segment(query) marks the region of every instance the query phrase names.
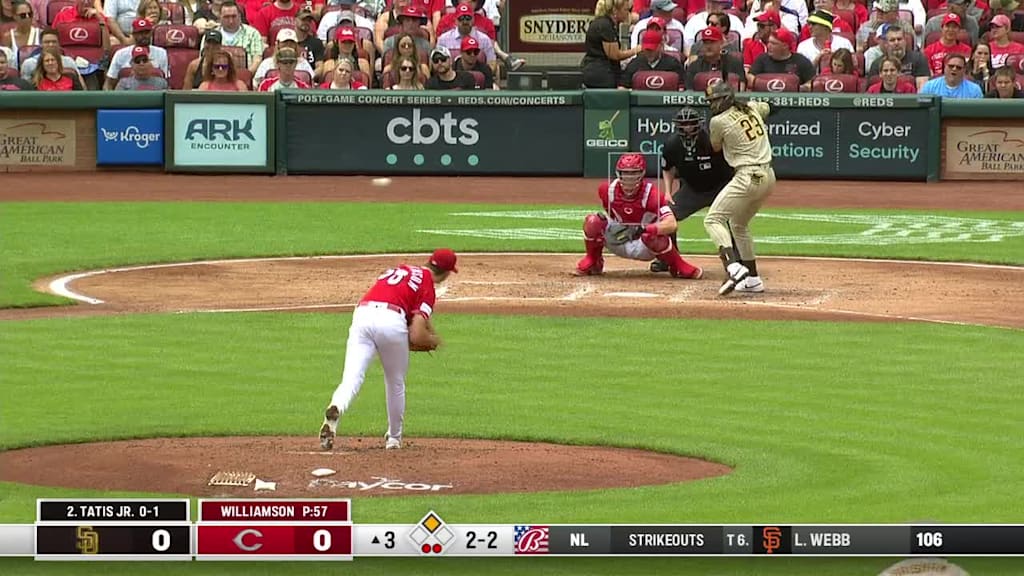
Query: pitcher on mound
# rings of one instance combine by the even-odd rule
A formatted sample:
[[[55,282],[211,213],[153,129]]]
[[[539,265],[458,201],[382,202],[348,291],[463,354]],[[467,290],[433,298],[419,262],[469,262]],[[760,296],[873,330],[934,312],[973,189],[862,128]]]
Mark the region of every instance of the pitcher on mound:
[[[599,185],[598,194],[604,213],[596,213],[586,216],[583,226],[586,255],[576,264],[575,275],[582,276],[602,274],[604,265],[603,251],[605,247],[619,257],[650,262],[656,259],[665,263],[671,275],[676,278],[699,279],[703,274],[702,269],[687,262],[678,254],[670,239],[677,229],[677,222],[673,214],[668,196],[660,191],[656,184],[645,177],[647,167],[645,157],[638,153],[625,153],[616,162],[616,179]]]

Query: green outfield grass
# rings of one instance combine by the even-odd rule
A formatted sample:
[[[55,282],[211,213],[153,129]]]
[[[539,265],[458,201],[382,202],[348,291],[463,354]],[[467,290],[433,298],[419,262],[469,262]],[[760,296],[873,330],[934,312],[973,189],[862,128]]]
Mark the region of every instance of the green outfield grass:
[[[574,210],[563,206],[517,206],[442,204],[279,203],[9,203],[0,205],[0,260],[4,273],[0,275],[0,307],[57,304],[66,300],[32,291],[30,281],[48,274],[107,266],[230,257],[425,251],[447,244],[462,250],[582,251],[582,239],[544,240],[502,239],[426,234],[417,230],[446,229],[467,230],[536,228],[565,230],[568,234],[581,235],[582,217],[568,216],[560,219],[483,217],[454,214],[509,211]],[[943,260],[968,260],[1014,264],[1024,263],[1024,213],[926,213],[942,216],[1002,222],[998,228],[1012,233],[998,242],[968,242],[954,239],[940,244],[905,244],[874,246],[859,244],[758,244],[760,254],[848,256]],[[758,217],[753,225],[756,237],[857,234],[869,225]],[[684,222],[680,233],[686,253],[714,253],[698,216]],[[765,211],[775,215],[816,215],[835,219],[837,214],[863,218],[893,213],[846,210],[841,212],[801,209]],[[922,212],[899,212],[913,218],[927,215]]]
[[[435,320],[448,345],[438,355],[414,355],[409,387],[408,435],[481,437],[629,446],[710,458],[736,467],[729,476],[697,482],[635,489],[527,494],[356,499],[355,522],[413,523],[432,507],[452,523],[685,523],[1022,522],[1024,391],[1020,385],[1024,331],[927,324],[872,324],[534,317],[444,314]],[[321,410],[340,376],[349,314],[195,314],[51,319],[0,323],[1,448],[119,438],[181,435],[308,434],[314,446]],[[452,215],[465,212],[530,211],[553,207],[381,204],[12,203],[0,205],[0,306],[58,304],[61,299],[35,294],[29,283],[41,275],[113,265],[261,255],[426,251],[444,243],[460,250],[579,250],[578,240],[510,240],[426,235],[416,230],[524,227],[578,229],[578,221]],[[0,574],[307,574],[317,571],[354,571],[358,574],[544,574],[873,575],[898,559],[361,559],[349,564],[53,564],[0,560]],[[1024,239],[1014,235],[998,242],[889,245],[765,244],[762,254],[807,254],[1024,263]],[[0,483],[0,522],[32,522],[37,497],[98,496],[104,493]],[[343,434],[380,434],[386,422],[380,368],[375,366],[345,423]],[[856,234],[864,225],[767,218],[756,223],[756,235]],[[1024,573],[1024,559],[957,559],[975,576]],[[609,360],[609,345],[643,340],[644,355],[625,354]],[[1021,223],[1024,213],[946,215]],[[699,218],[684,223],[682,238],[703,238]],[[801,209],[777,214],[835,214]],[[709,252],[694,242],[691,253]]]

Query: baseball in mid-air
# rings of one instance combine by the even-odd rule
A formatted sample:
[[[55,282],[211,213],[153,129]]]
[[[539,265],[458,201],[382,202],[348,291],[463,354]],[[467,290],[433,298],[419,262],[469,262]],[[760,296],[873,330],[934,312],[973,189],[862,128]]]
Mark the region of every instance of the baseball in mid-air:
[[[392,178],[383,177],[381,178],[374,178],[371,183],[375,186],[389,186],[392,182]]]

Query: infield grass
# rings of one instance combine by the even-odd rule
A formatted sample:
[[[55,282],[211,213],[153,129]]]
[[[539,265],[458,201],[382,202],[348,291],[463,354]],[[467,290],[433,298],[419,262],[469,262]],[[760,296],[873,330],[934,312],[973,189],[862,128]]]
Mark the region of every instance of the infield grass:
[[[476,205],[400,203],[174,203],[0,203],[0,264],[0,307],[45,305],[67,303],[65,299],[32,291],[30,282],[47,275],[109,266],[238,257],[397,252],[427,252],[443,244],[461,251],[582,251],[581,226],[583,211],[593,207]],[[887,244],[759,243],[758,252],[765,255],[813,255],[991,262],[1009,264],[1024,264],[1024,213],[943,213],[901,212],[897,214],[923,217],[939,215],[1000,222],[999,229],[1010,232],[998,242],[973,242],[958,240],[932,244],[910,243]],[[765,211],[776,216],[758,216],[753,225],[755,237],[805,237],[858,234],[871,227],[862,223],[839,223],[840,216],[864,218],[897,215],[891,212],[845,210],[841,212],[803,209]],[[525,228],[560,231],[571,239],[539,240],[426,234],[418,230],[504,230]],[[714,253],[698,216],[685,220],[679,233],[685,253],[706,254]],[[532,212],[551,209],[561,214],[558,218],[474,216],[465,213]],[[795,219],[793,215],[809,215],[833,220],[826,222]],[[893,233],[880,230],[877,236],[888,236]]]
[[[923,324],[859,324],[449,315],[442,312],[436,320],[448,346],[435,356],[415,355],[410,374],[408,436],[461,436],[631,446],[709,458],[736,466],[729,476],[679,485],[601,491],[356,499],[355,522],[412,523],[433,507],[450,523],[666,523],[1021,522],[1020,494],[1024,491],[1024,387],[1020,385],[1024,331]],[[194,314],[36,320],[0,323],[0,424],[0,449],[42,444],[153,436],[264,434],[308,434],[313,446],[323,404],[340,377],[349,314]],[[32,292],[30,282],[43,275],[115,265],[236,257],[382,252],[423,252],[445,244],[462,251],[578,251],[579,240],[517,240],[427,235],[420,228],[578,228],[578,223],[561,220],[458,216],[454,213],[506,210],[495,205],[174,203],[12,203],[0,205],[0,306],[50,305],[64,300]],[[542,574],[873,575],[898,559],[359,559],[350,564],[55,564],[0,560],[2,574],[302,574],[343,571],[365,574]],[[763,244],[762,254],[853,256],[1024,263],[1024,239],[1017,235],[995,242],[885,245]],[[379,435],[386,420],[380,369],[375,365],[344,426],[344,434]],[[101,496],[109,493],[0,484],[0,522],[32,522],[37,497]],[[755,235],[857,234],[863,225],[769,218],[755,222]],[[1024,574],[1024,559],[956,559],[975,576]],[[708,252],[698,218],[683,223],[687,252]],[[956,216],[1024,224],[1024,213],[963,213]],[[609,356],[609,346],[644,341],[644,353]],[[779,214],[836,214],[800,208]],[[517,206],[508,210],[567,209]]]

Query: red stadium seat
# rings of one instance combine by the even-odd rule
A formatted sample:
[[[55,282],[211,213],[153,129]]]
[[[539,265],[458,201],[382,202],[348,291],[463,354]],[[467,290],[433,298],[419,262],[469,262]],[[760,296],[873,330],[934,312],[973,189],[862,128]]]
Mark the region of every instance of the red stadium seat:
[[[64,8],[74,6],[77,4],[74,0],[50,0],[50,1],[46,8],[47,12],[46,19],[47,25],[52,25],[53,22],[58,12]]]
[[[176,2],[159,2],[161,8],[167,12],[169,21],[173,24],[184,25],[186,13],[183,5]]]
[[[799,92],[800,82],[799,78],[796,74],[776,73],[767,73],[755,76],[753,88],[752,86],[753,91],[764,92]]]
[[[635,73],[632,79],[632,89],[637,90],[668,91],[679,91],[680,80],[679,75],[673,72],[655,71],[640,71]]]
[[[812,81],[811,90],[815,92],[840,93],[856,93],[860,91],[860,83],[857,76],[846,74],[822,74],[815,77]]]
[[[935,31],[927,34],[925,38],[924,45],[926,47],[931,44],[938,41],[941,37],[942,31]],[[972,47],[973,43],[967,30],[960,29],[958,36],[958,41]]]
[[[57,26],[58,39],[61,47],[66,55],[71,58],[81,57],[91,63],[99,63],[105,55],[105,51],[102,45],[102,35],[98,21],[77,21],[75,22],[62,23]]]
[[[236,69],[244,69],[248,68],[248,59],[247,54],[244,48],[239,46],[222,46],[221,50],[229,54],[234,61]]]
[[[680,51],[684,50],[683,49],[683,36],[681,32],[677,30],[673,29],[667,29],[667,44],[675,48]]]
[[[721,81],[721,73],[717,71],[713,72],[701,72],[696,75],[694,79],[694,85],[692,89],[699,92],[704,92],[708,85],[712,85]],[[739,90],[740,84],[740,78],[735,74],[728,74],[728,80],[735,90]]]
[[[269,27],[268,37],[268,43],[272,45],[276,44],[276,40],[278,32],[283,29],[289,29],[296,30],[298,22],[295,18],[287,17],[281,17],[279,18],[275,18]]]
[[[488,89],[492,87],[486,85],[486,78],[483,73],[476,70],[471,70],[467,72],[469,72],[474,78],[477,89]]]
[[[185,75],[190,62],[200,56],[199,45],[200,41],[198,31],[194,26],[171,24],[173,25],[159,25],[154,28],[153,44],[165,48],[167,52],[168,63],[171,73],[168,83],[171,89],[183,89],[185,84]]]

